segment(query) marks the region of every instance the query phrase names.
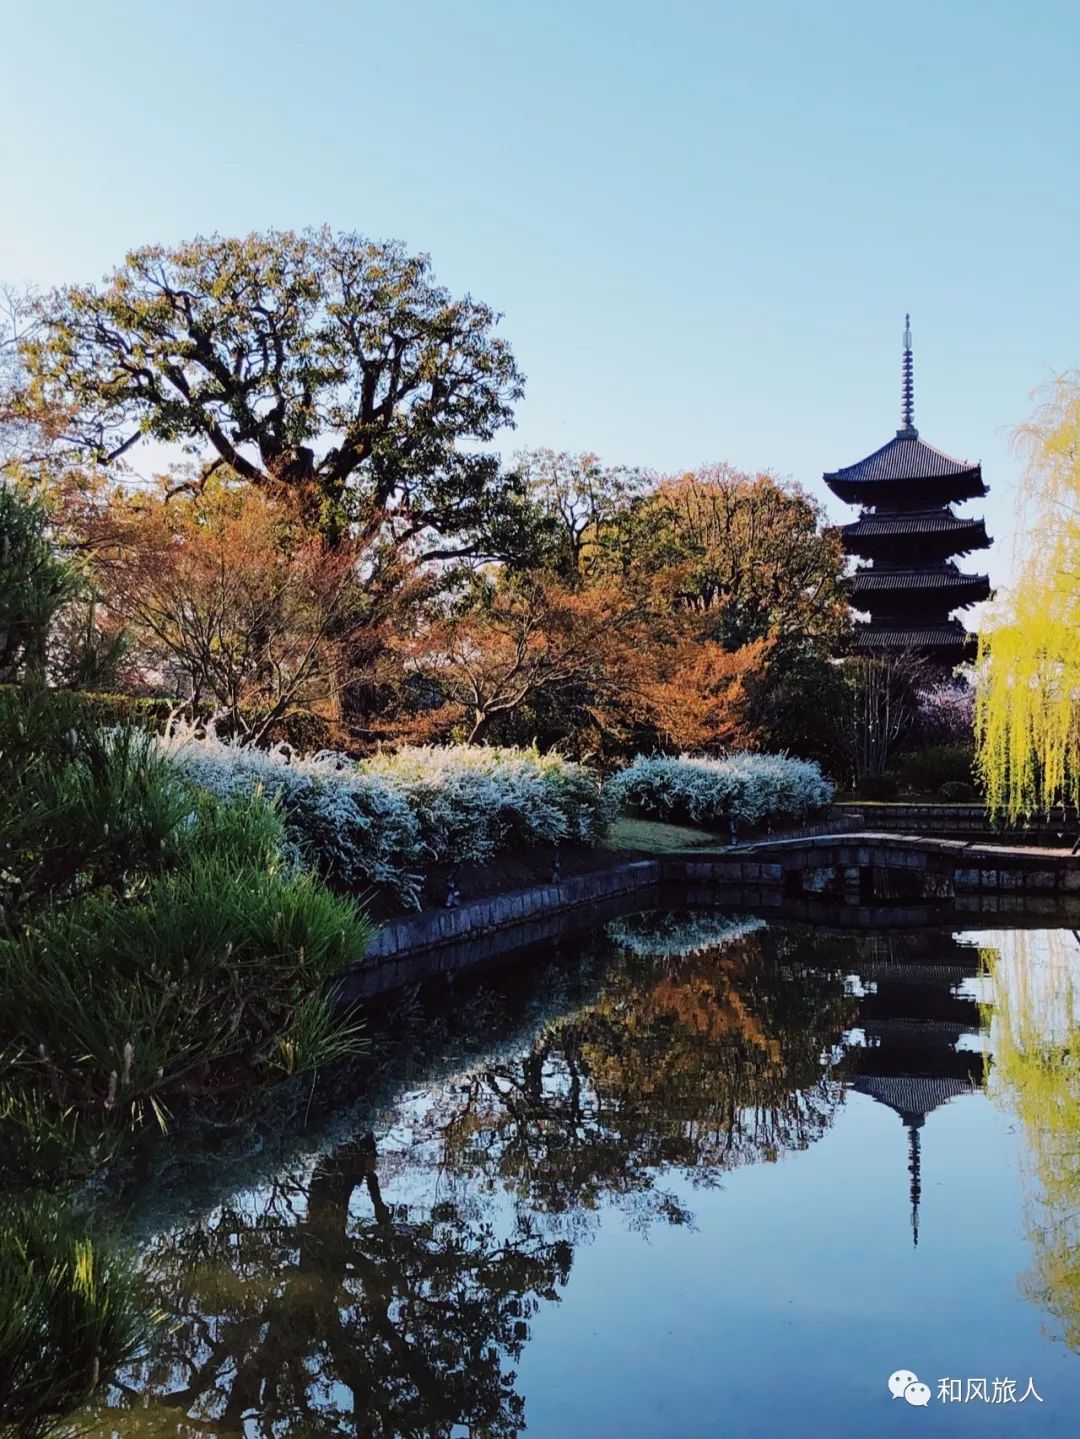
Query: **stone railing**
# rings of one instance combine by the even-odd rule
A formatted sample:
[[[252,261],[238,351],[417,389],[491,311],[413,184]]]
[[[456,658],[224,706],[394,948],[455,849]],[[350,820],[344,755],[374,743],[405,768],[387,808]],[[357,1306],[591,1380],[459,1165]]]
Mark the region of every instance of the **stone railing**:
[[[1080,833],[1080,815],[1071,808],[1056,807],[1050,814],[1019,825],[1011,825],[995,822],[981,803],[947,804],[943,803],[891,802],[869,804],[856,801],[842,801],[834,805],[833,814],[838,821],[850,821],[860,829],[893,831],[930,835],[974,835],[998,838],[1006,844],[1011,838],[1034,842],[1042,840],[1060,843],[1063,837],[1073,838]]]

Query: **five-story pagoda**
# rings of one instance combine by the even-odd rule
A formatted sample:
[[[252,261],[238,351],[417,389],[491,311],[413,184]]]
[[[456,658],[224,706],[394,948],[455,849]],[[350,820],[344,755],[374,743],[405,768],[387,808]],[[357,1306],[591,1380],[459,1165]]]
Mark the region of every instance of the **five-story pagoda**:
[[[973,657],[976,641],[952,612],[989,597],[989,577],[961,572],[952,557],[989,546],[983,519],[957,518],[952,505],[987,494],[979,465],[952,458],[923,441],[913,423],[913,365],[910,318],[906,316],[902,380],[902,426],[887,444],[857,463],[822,476],[839,499],[862,507],[859,519],[841,528],[846,552],[864,561],[848,580],[851,607],[870,614],[870,621],[856,624],[855,653],[887,655],[908,652],[950,666]]]

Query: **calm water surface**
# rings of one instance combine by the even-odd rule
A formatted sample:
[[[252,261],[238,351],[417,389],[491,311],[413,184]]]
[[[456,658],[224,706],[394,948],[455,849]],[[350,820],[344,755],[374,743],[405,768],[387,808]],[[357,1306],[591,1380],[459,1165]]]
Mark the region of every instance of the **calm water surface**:
[[[837,933],[702,913],[653,913],[615,921],[597,935],[408,1005],[363,1074],[340,1081],[367,1096],[315,1119],[310,1111],[289,1117],[281,1146],[211,1161],[144,1176],[133,1207],[143,1228],[147,1302],[168,1317],[153,1355],[125,1376],[88,1422],[96,1434],[530,1436],[1072,1435],[1080,1431],[1080,1122],[1064,1100],[1080,943],[1069,931]],[[925,1408],[890,1395],[887,1380],[908,1370],[931,1390]]]

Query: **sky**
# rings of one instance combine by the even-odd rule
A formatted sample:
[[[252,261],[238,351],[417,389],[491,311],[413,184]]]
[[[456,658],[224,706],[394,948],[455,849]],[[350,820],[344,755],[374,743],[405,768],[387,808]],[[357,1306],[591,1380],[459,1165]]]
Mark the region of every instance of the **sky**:
[[[439,281],[494,305],[528,383],[514,430],[499,438],[503,453],[543,444],[671,473],[716,460],[793,477],[813,491],[836,519],[854,517],[825,491],[820,473],[851,463],[891,438],[898,424],[903,313],[912,312],[917,424],[923,437],[951,454],[982,461],[991,496],[964,511],[985,513],[996,543],[987,561],[993,581],[1007,583],[1019,459],[1009,442],[1039,383],[1080,364],[1079,7],[1071,0],[742,0],[408,0],[185,0],[0,0],[6,62],[0,92],[0,280],[44,284],[99,280],[138,245],[327,223],[430,253]]]

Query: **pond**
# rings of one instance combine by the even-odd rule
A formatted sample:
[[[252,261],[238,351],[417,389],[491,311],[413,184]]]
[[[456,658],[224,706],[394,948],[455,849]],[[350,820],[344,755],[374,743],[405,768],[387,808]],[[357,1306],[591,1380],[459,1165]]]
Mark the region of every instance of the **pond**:
[[[164,1317],[152,1355],[122,1377],[86,1421],[95,1434],[459,1436],[750,1436],[1075,1433],[1080,1375],[1080,1087],[1068,1064],[1080,986],[1080,941],[1068,930],[958,930],[948,924],[856,933],[707,912],[651,912],[614,920],[589,935],[398,1003],[374,1055],[277,1116],[277,1128],[223,1136],[218,1150],[153,1166],[124,1198],[140,1228],[147,1303]]]

